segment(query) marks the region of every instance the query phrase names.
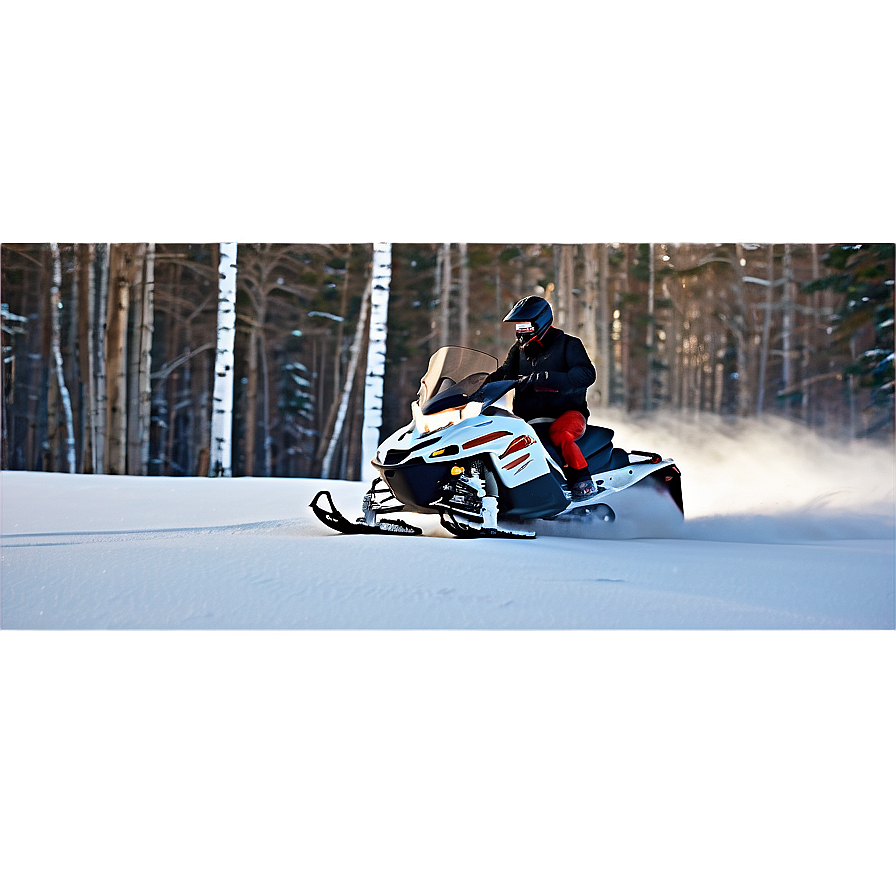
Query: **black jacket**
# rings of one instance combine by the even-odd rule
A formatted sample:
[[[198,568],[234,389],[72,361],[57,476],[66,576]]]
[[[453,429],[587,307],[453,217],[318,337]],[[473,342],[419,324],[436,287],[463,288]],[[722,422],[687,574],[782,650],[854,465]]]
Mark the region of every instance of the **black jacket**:
[[[489,377],[490,381],[513,379],[535,373],[547,373],[546,380],[517,391],[514,400],[514,412],[525,420],[541,417],[556,417],[568,410],[577,410],[588,419],[589,413],[586,402],[586,389],[597,380],[595,370],[581,340],[552,326],[540,341],[533,340],[521,351],[517,343],[512,346],[503,364]]]

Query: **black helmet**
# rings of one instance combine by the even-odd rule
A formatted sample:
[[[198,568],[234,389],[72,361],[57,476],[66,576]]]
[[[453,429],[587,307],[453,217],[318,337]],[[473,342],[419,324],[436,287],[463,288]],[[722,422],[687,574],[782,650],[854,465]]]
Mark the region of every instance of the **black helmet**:
[[[536,295],[531,295],[523,298],[513,306],[508,315],[504,318],[504,322],[513,322],[517,324],[516,337],[519,344],[523,346],[533,339],[540,339],[553,323],[553,314],[551,306],[543,297]],[[528,327],[521,326],[529,323]]]

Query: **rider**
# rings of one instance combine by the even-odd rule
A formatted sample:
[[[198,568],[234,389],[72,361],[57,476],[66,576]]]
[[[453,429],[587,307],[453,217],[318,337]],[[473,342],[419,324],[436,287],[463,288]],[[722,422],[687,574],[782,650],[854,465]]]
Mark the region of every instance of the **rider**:
[[[588,498],[597,491],[590,477],[585,459],[576,442],[585,432],[587,416],[586,390],[596,379],[595,369],[581,340],[553,326],[553,312],[550,304],[541,296],[530,294],[516,303],[503,321],[516,323],[516,342],[511,347],[503,364],[489,377],[489,381],[515,379],[519,381],[514,402],[514,413],[528,421],[546,418],[552,421],[549,430],[550,439],[562,455],[573,498],[577,499]]]

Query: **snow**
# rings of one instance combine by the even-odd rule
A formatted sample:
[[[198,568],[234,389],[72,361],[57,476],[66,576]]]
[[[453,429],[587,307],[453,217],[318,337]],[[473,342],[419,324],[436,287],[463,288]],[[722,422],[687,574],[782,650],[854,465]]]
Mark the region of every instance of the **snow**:
[[[313,480],[146,478],[7,472],[2,473],[2,596],[0,626],[6,629],[753,629],[894,629],[893,459],[886,447],[843,447],[797,429],[760,424],[708,433],[705,422],[670,418],[659,425],[607,418],[624,448],[666,448],[682,469],[687,521],[674,538],[594,539],[592,529],[557,524],[542,527],[535,542],[453,540],[431,517],[409,517],[435,538],[338,536],[317,521],[308,506],[317,489],[327,488],[348,518],[357,517],[366,483]],[[621,520],[600,531],[625,530]],[[557,531],[585,537],[556,537]]]
[[[662,450],[681,466],[688,520],[675,537],[626,540],[541,535],[533,542],[336,535],[319,524],[306,505],[322,486],[351,517],[365,484],[281,479],[172,479],[5,472],[0,475],[0,713],[4,798],[0,803],[0,836],[5,878],[16,895],[67,891],[74,881],[89,881],[91,893],[358,893],[652,893],[684,888],[692,894],[892,893],[893,800],[894,562],[893,457],[887,447],[835,445],[792,427],[755,424],[735,430],[683,418],[643,421],[606,417],[622,447]]]

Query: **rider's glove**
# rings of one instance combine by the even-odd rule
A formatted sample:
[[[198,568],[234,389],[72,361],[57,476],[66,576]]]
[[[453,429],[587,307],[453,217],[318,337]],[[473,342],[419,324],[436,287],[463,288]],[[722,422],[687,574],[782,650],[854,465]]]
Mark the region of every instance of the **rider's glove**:
[[[547,385],[548,372],[538,372],[525,376],[519,377],[517,388],[522,389],[533,387],[543,387]]]

